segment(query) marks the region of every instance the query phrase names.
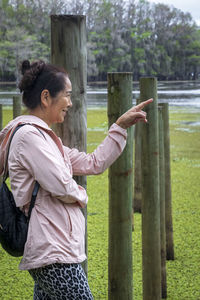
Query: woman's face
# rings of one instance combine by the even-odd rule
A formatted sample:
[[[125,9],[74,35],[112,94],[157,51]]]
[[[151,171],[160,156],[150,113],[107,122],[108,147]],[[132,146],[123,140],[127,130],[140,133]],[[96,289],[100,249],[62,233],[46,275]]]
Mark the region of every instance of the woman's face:
[[[58,94],[55,98],[51,98],[51,100],[50,104],[48,108],[48,121],[49,125],[56,123],[61,123],[63,122],[67,112],[70,107],[72,107],[71,96],[72,90],[72,86],[70,81],[68,77],[66,77],[66,84],[64,90],[58,93]]]

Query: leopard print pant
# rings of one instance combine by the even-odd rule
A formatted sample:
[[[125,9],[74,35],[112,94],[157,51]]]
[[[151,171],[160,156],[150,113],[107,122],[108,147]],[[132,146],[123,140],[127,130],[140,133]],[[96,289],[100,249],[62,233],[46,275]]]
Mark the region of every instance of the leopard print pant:
[[[79,264],[61,264],[56,263],[41,268],[29,270],[30,275],[32,276],[35,282],[34,293],[33,300],[94,300],[90,290],[87,279],[83,270],[82,266]]]

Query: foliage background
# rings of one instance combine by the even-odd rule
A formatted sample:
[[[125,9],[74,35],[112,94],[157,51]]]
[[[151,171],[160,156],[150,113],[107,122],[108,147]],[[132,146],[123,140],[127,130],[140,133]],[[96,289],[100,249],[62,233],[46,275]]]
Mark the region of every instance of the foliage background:
[[[173,7],[163,4],[152,4],[145,0],[63,0],[0,0],[0,80],[19,80],[19,65],[22,60],[27,58],[32,60],[41,59],[50,62],[50,14],[82,14],[87,15],[88,80],[105,80],[107,72],[132,71],[134,80],[145,75],[152,75],[162,80],[171,79],[197,79],[200,72],[200,30],[192,19],[191,15]]]
[[[200,125],[199,110],[179,109],[170,109],[170,116],[171,161],[173,213],[174,242],[175,252],[175,261],[167,261],[167,272],[168,300],[200,300],[200,274],[199,269],[200,255],[199,251],[200,247],[200,207],[199,203],[200,195],[199,183],[200,173],[200,141],[199,137],[200,129]],[[87,189],[89,197],[88,212],[88,264],[89,270],[88,277],[90,286],[96,300],[106,300],[107,296],[108,264],[107,265],[108,251],[108,176],[107,171],[103,174],[98,176],[89,176],[87,182]],[[19,259],[15,259],[9,256],[0,248],[0,300],[28,300],[32,299],[33,289],[33,282],[29,274],[23,271],[18,271],[18,267]],[[134,300],[142,300],[142,267],[141,244],[141,215],[136,213],[134,217],[135,221],[135,230],[133,233],[133,267],[134,289]],[[106,109],[99,110],[88,110],[88,152],[93,151],[98,144],[103,140],[107,133],[107,122]],[[12,117],[12,110],[4,110],[4,126]]]

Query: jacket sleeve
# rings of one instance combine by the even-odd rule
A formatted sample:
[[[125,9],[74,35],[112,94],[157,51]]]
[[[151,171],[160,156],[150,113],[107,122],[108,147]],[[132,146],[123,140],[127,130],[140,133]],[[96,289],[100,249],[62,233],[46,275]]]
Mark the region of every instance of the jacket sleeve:
[[[77,184],[73,179],[71,174],[70,169],[64,160],[60,152],[56,155],[52,148],[41,134],[36,128],[30,129],[25,131],[21,137],[17,147],[18,155],[18,159],[21,166],[27,170],[35,180],[37,180],[42,188],[50,193],[54,197],[66,203],[73,203],[78,202],[82,208],[86,205],[88,198],[85,189]]]
[[[74,175],[92,175],[99,174],[105,171],[120,155],[125,148],[127,135],[127,131],[114,123],[110,128],[107,136],[101,144],[97,148],[94,152],[90,154],[86,154],[85,152],[80,152],[76,149],[70,149],[64,146],[64,150],[69,157],[71,162]]]

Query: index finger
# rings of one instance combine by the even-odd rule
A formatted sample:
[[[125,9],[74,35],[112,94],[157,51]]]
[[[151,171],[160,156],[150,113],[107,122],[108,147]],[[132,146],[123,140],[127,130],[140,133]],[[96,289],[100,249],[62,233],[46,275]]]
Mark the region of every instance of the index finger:
[[[142,109],[147,105],[153,102],[153,98],[151,98],[147,100],[142,102],[136,106],[138,107],[136,108]]]

